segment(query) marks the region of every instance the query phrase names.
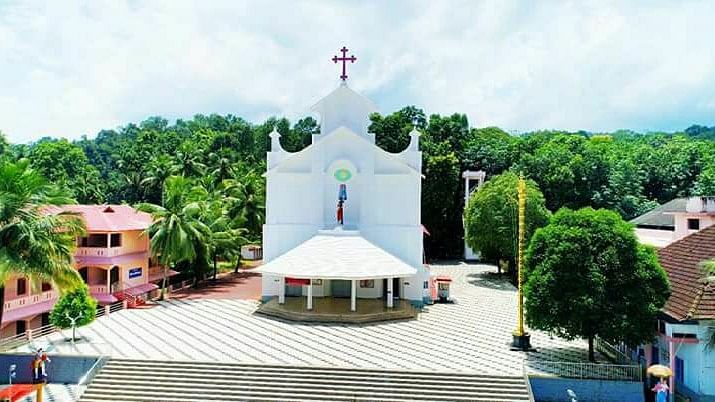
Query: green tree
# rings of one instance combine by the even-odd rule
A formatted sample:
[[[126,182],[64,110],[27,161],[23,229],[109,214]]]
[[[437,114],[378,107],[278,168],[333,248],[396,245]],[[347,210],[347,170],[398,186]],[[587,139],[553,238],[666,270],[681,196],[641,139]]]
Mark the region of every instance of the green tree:
[[[53,308],[50,314],[50,323],[54,326],[63,329],[72,328],[72,340],[77,340],[75,332],[77,327],[86,325],[94,321],[97,311],[97,301],[90,296],[89,291],[86,285],[82,285],[62,295]]]
[[[410,142],[410,138],[409,134],[415,126],[419,130],[424,130],[427,125],[426,117],[423,111],[413,106],[409,106],[384,117],[377,113],[370,115],[371,124],[368,128],[369,132],[375,134],[375,141],[378,146],[384,150],[393,153],[401,152],[405,150]]]
[[[16,163],[0,162],[0,321],[2,317],[4,302],[4,283],[12,275],[20,275],[29,277],[34,286],[42,282],[52,283],[61,293],[81,285],[82,280],[73,265],[73,257],[76,244],[76,238],[84,233],[84,223],[78,215],[66,213],[49,213],[42,209],[48,206],[70,204],[75,202],[64,193],[48,183],[38,172],[30,167],[28,160],[21,160]]]
[[[166,290],[168,269],[174,267],[179,263],[185,262],[190,264],[202,257],[208,257],[207,240],[210,235],[210,229],[200,220],[201,208],[200,200],[206,190],[196,187],[190,179],[180,176],[171,176],[164,182],[164,206],[147,203],[138,204],[137,209],[152,214],[153,222],[145,232],[150,237],[151,254],[164,266],[161,295],[161,299],[164,299]]]
[[[510,268],[514,268],[517,249],[518,219],[518,194],[517,189],[519,177],[514,172],[507,172],[492,178],[470,197],[464,216],[465,234],[467,243],[473,250],[478,250],[485,259],[498,262],[507,261]],[[544,197],[537,186],[533,181],[527,181],[526,190],[526,241],[528,242],[534,232],[548,223],[550,214],[545,205]]]
[[[669,286],[666,274],[659,264],[654,249],[639,244],[632,227],[613,211],[585,208],[577,211],[562,208],[553,216],[549,225],[536,231],[527,250],[525,264],[526,281],[524,289],[527,323],[531,328],[543,330],[568,339],[585,338],[589,344],[589,361],[595,361],[593,340],[597,336],[609,341],[636,345],[652,340],[656,316],[669,296]]]
[[[693,195],[702,196],[715,196],[715,166],[711,165],[705,168],[700,174],[694,186]]]

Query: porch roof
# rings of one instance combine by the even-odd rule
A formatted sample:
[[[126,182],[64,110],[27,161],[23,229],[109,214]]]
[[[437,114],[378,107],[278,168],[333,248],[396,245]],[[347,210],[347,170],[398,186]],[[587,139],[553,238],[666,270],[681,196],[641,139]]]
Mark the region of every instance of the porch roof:
[[[415,275],[417,270],[400,259],[362,237],[359,232],[321,231],[320,233],[285,253],[259,267],[256,271],[265,274],[296,278],[329,279],[377,279],[395,277],[405,277]]]
[[[52,309],[57,300],[58,299],[53,299],[31,304],[8,311],[4,313],[2,319],[2,323],[6,323],[18,320],[23,319],[43,313],[48,312]]]

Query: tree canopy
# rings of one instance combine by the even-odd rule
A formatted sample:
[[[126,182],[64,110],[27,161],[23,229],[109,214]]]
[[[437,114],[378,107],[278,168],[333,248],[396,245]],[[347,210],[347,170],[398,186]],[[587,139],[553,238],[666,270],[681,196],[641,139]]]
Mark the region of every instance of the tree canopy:
[[[633,346],[651,341],[656,316],[669,297],[669,285],[665,271],[660,267],[654,249],[640,244],[636,239],[632,225],[626,222],[615,212],[585,208],[575,211],[564,208],[555,214],[548,225],[536,231],[526,252],[524,293],[527,323],[531,328],[544,330],[569,339],[584,338],[589,340],[589,359],[594,361],[593,340],[597,336],[611,342],[623,342]]]
[[[518,216],[518,199],[517,186],[519,178],[515,173],[507,172],[493,178],[471,196],[465,212],[464,219],[467,243],[471,248],[480,252],[483,258],[496,262],[507,260],[513,268],[517,250]],[[527,243],[536,229],[546,225],[549,219],[550,213],[545,206],[544,196],[533,181],[527,181],[526,190],[526,226],[525,239]]]

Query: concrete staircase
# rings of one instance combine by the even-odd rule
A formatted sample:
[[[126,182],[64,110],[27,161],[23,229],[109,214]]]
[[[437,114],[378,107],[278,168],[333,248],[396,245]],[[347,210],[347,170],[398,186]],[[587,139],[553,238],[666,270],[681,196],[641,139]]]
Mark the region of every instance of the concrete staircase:
[[[492,401],[530,401],[524,377],[506,376],[492,376],[460,373],[399,371],[375,369],[302,367],[205,362],[152,361],[112,359],[103,367],[90,384],[80,400],[85,402],[108,401],[146,401],[155,402],[214,401]]]

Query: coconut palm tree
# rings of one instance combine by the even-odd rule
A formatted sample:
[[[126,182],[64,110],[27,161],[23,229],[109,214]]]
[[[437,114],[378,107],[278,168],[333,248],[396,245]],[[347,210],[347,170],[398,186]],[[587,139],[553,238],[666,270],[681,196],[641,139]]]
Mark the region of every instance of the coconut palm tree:
[[[152,214],[153,222],[145,232],[150,238],[151,254],[164,266],[161,295],[161,300],[165,297],[168,271],[169,267],[175,267],[177,263],[184,262],[193,263],[200,256],[208,255],[207,250],[207,240],[210,235],[210,229],[200,220],[200,216],[202,208],[201,201],[205,196],[205,190],[195,186],[190,179],[180,176],[171,176],[165,180],[163,192],[164,206],[147,203],[138,204],[137,209]]]
[[[210,194],[208,198],[203,202],[204,207],[201,216],[202,221],[210,228],[210,234],[208,240],[209,251],[213,264],[213,278],[215,281],[217,274],[217,262],[218,258],[231,259],[237,258],[240,254],[240,247],[249,241],[243,236],[247,230],[239,225],[242,221],[231,219],[228,214],[228,207],[231,201],[230,197],[226,197],[221,193],[222,187]]]
[[[45,282],[50,282],[62,293],[82,285],[82,280],[73,265],[73,257],[76,244],[76,238],[85,232],[83,220],[76,214],[60,212],[55,214],[51,206],[56,205],[71,204],[75,201],[50,184],[36,171],[31,169],[27,160],[21,160],[15,163],[0,163],[0,321],[1,323],[4,303],[4,283],[12,275],[21,275],[29,277],[33,286]]]
[[[150,190],[146,193],[157,195],[155,194],[159,194],[163,197],[163,189],[165,180],[176,173],[176,168],[173,164],[169,156],[162,154],[153,159],[149,166],[148,175],[141,180],[141,184],[148,186]],[[161,203],[163,206],[163,200],[162,198]]]

